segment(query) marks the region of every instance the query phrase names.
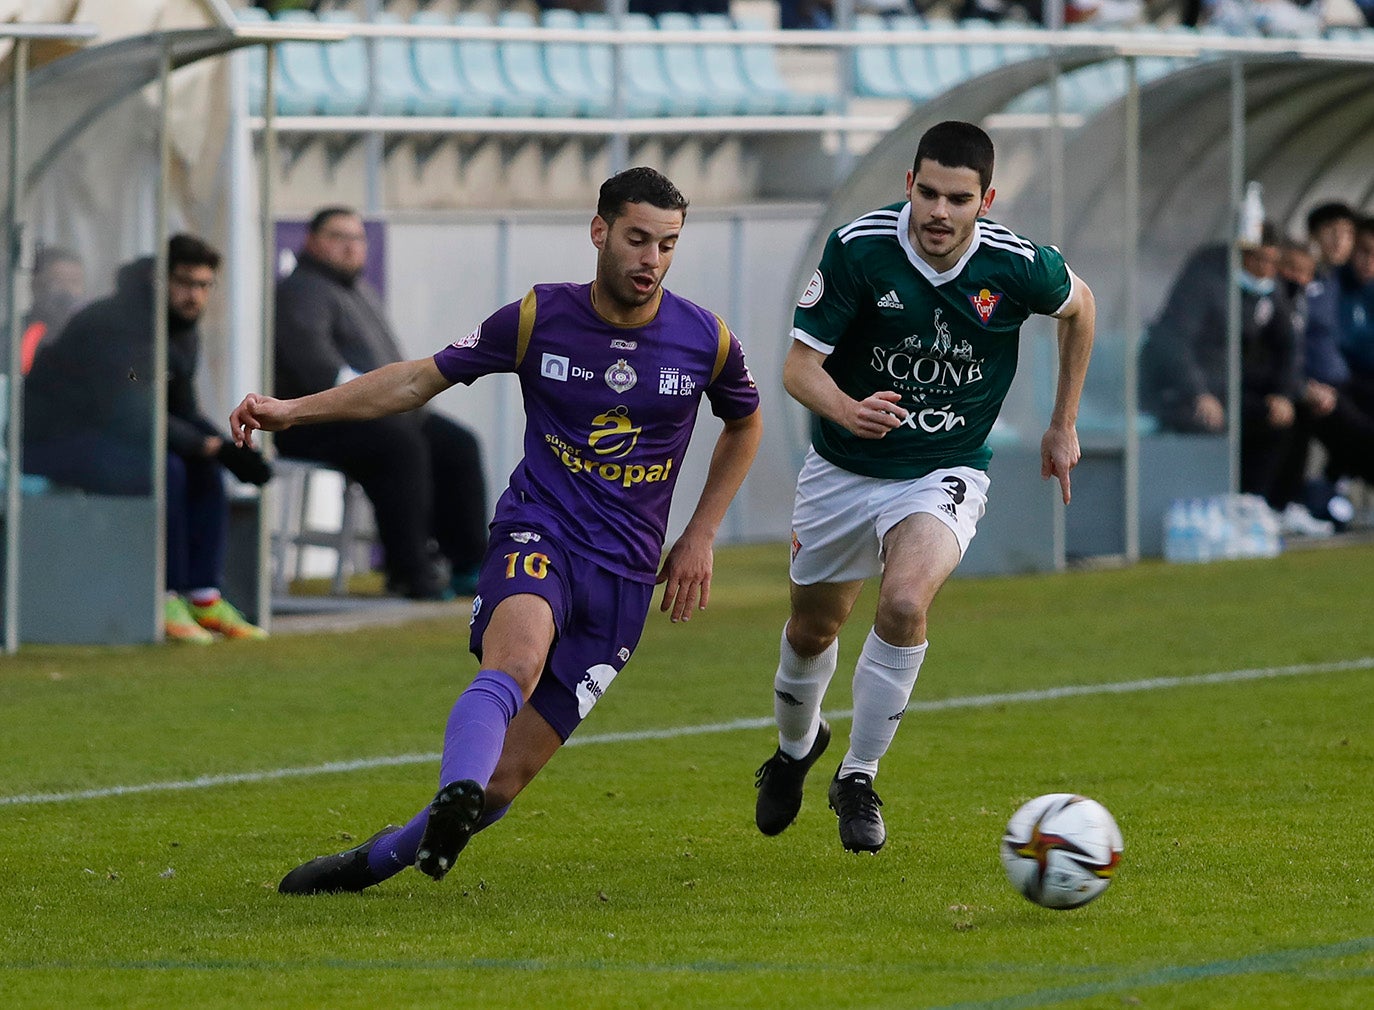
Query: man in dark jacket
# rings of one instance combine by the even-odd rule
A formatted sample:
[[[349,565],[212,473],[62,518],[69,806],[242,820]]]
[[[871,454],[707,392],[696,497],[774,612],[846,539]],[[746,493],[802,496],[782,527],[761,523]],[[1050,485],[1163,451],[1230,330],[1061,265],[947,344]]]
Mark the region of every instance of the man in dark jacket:
[[[25,471],[42,475],[59,484],[107,495],[149,495],[152,491],[154,397],[153,346],[153,259],[148,257],[120,267],[115,294],[92,303],[72,317],[60,335],[37,354],[24,392]],[[177,234],[169,242],[166,492],[167,588],[165,631],[169,639],[201,643],[213,641],[212,631],[233,638],[262,638],[266,633],[246,620],[219,592],[227,546],[228,504],[220,467],[251,483],[264,484],[272,471],[260,455],[238,447],[200,412],[194,382],[200,339],[197,326],[215,283],[220,254],[197,237]]]
[[[1227,390],[1227,314],[1229,279],[1228,250],[1220,244],[1203,247],[1186,261],[1141,351],[1141,400],[1166,430],[1203,433],[1225,431]],[[1300,360],[1286,292],[1276,283],[1279,255],[1277,230],[1266,222],[1261,243],[1241,250],[1241,491],[1263,495],[1272,507],[1283,511],[1289,503],[1278,499],[1275,488],[1277,472],[1292,439],[1296,402],[1301,392]]]
[[[421,599],[470,594],[486,547],[487,508],[480,449],[475,436],[452,420],[431,410],[421,410],[369,421],[343,421],[291,428],[275,436],[280,455],[323,463],[357,481],[370,499],[385,557],[389,589],[402,595]],[[314,215],[295,270],[279,284],[276,296],[275,395],[290,399],[325,390],[404,357],[377,294],[362,276],[368,250],[362,218],[348,207],[327,207]],[[430,553],[431,538],[449,564],[451,579],[446,585]]]

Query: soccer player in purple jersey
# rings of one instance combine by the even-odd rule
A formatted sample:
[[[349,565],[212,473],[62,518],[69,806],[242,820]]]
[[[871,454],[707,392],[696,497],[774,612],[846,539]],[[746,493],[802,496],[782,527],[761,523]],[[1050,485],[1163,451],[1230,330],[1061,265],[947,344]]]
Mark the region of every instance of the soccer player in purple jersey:
[[[656,582],[665,586],[660,608],[678,623],[708,604],[715,534],[756,453],[762,430],[757,393],[738,342],[718,316],[662,288],[683,224],[688,202],[670,181],[650,168],[633,168],[604,182],[590,233],[598,255],[594,282],[535,286],[521,301],[500,308],[473,331],[429,358],[387,365],[338,387],[289,401],[250,393],[230,416],[235,441],[250,446],[254,430],[280,431],[294,424],[375,418],[416,408],[447,388],[498,371],[519,376],[526,415],[525,452],[496,508],[473,608],[471,647],[482,667],[452,708],[446,727],[437,797],[402,828],[388,827],[353,849],[309,861],[285,876],[278,889],[289,895],[362,890],[412,865],[437,880],[445,875],[472,834],[498,820],[590,711],[632,655],[641,634]],[[703,394],[723,423],[694,514],[660,566],[671,497]]]

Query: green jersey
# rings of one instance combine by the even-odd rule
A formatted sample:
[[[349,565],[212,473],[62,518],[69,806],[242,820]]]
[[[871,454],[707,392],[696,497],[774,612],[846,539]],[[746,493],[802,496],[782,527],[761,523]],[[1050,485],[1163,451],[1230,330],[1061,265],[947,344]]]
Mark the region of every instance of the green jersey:
[[[794,316],[793,338],[827,355],[824,367],[844,393],[859,401],[883,389],[898,392],[909,417],[880,440],[861,439],[829,420],[813,416],[812,441],[817,453],[840,468],[865,476],[908,479],[957,465],[985,469],[992,455],[986,441],[1015,374],[1020,328],[1031,314],[1058,314],[1072,295],[1072,278],[1058,250],[1037,245],[988,220],[978,220],[968,250],[952,268],[942,274],[919,257],[909,238],[910,204],[898,203],[867,214],[831,233],[818,268],[802,295]]]

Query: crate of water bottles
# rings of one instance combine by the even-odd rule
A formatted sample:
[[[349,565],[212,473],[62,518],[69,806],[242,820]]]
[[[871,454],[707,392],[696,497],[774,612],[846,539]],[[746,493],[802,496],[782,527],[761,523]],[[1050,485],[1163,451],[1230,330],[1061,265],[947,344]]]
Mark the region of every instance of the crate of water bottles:
[[[1203,498],[1173,500],[1165,518],[1164,543],[1165,559],[1170,562],[1195,563],[1234,558],[1273,557],[1280,553],[1282,545],[1279,519],[1260,496],[1247,494],[1232,494]]]

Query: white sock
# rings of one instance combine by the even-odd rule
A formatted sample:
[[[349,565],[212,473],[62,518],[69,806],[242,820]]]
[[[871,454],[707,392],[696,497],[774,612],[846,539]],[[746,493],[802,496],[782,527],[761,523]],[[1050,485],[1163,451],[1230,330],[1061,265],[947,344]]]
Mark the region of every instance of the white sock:
[[[792,758],[804,758],[815,741],[819,728],[821,702],[837,667],[838,639],[816,657],[801,658],[790,645],[784,628],[780,648],[780,662],[774,679],[774,711],[779,733],[779,748]]]
[[[840,767],[841,777],[860,771],[872,777],[876,776],[879,762],[890,746],[907,705],[929,642],[913,647],[892,646],[871,630],[858,659],[853,680],[854,711],[849,750]]]

